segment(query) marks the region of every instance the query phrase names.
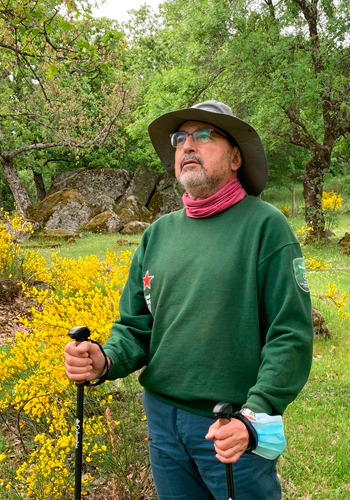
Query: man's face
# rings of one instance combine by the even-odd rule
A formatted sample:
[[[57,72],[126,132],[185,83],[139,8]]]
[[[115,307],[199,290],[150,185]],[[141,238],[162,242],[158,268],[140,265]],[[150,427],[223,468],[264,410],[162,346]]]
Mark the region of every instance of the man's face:
[[[237,177],[237,171],[241,163],[241,158],[240,153],[237,147],[233,147],[222,135],[212,133],[208,143],[199,145],[194,141],[192,135],[188,136],[182,147],[175,148],[175,175],[177,179],[187,192],[191,199],[203,199],[209,197],[220,189],[232,179]],[[192,133],[201,129],[217,129],[208,123],[193,121],[188,121],[181,125],[179,131],[184,131],[188,133]]]

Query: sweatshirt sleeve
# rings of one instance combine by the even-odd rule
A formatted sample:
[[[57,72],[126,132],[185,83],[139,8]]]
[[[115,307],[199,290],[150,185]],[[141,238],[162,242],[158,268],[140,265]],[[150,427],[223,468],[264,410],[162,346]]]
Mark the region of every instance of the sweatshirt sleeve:
[[[120,300],[119,305],[120,318],[113,324],[109,338],[103,347],[106,354],[111,360],[113,365],[107,378],[111,380],[124,377],[146,365],[148,361],[149,346],[152,328],[153,320],[152,316],[148,309],[144,298],[142,274],[142,249],[141,245],[136,251],[130,267],[129,276]]]
[[[289,242],[259,262],[258,271],[259,317],[262,349],[261,354],[261,363],[256,383],[249,391],[245,406],[257,412],[282,415],[287,405],[295,399],[306,382],[311,368],[312,356],[313,331],[311,315],[311,303],[301,251],[298,242]]]

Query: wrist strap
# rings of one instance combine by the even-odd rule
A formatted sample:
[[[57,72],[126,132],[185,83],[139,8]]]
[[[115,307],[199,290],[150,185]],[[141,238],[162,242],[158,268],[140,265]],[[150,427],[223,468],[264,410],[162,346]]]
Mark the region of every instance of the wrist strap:
[[[235,412],[231,417],[241,421],[246,427],[249,435],[249,443],[245,453],[251,453],[257,447],[258,443],[258,439],[257,434],[255,429],[248,418],[247,418],[239,412]]]
[[[94,387],[100,385],[107,380],[108,374],[112,366],[112,361],[110,367],[108,367],[108,360],[106,355],[102,347],[98,342],[91,340],[89,341],[94,344],[98,345],[103,355],[105,360],[105,363],[104,367],[106,370],[105,374],[96,381],[97,382],[92,383],[89,381],[84,382],[84,386],[90,387]]]

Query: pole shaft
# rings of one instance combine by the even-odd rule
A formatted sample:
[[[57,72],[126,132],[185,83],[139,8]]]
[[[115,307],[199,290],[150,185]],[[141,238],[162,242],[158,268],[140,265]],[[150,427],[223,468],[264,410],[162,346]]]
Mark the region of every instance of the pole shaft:
[[[231,463],[229,464],[225,464],[226,466],[226,474],[227,486],[228,490],[229,500],[235,500],[234,483],[233,476],[233,472],[232,465]]]
[[[77,407],[76,430],[76,452],[75,475],[75,500],[81,500],[81,493],[82,471],[82,460],[83,442],[82,444],[83,436],[83,414],[84,392],[84,385],[77,385]]]

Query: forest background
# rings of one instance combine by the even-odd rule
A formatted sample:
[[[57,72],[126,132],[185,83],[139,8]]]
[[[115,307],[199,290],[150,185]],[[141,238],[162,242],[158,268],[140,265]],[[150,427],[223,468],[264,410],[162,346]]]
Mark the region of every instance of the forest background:
[[[279,465],[285,499],[346,499],[350,492],[348,451],[349,433],[349,305],[350,284],[348,255],[341,252],[337,242],[349,228],[350,167],[349,134],[350,4],[345,0],[221,0],[165,1],[155,13],[146,6],[132,13],[129,23],[120,25],[114,20],[93,18],[88,1],[0,0],[0,153],[1,201],[5,213],[17,207],[24,216],[31,205],[44,197],[54,175],[69,168],[92,167],[162,169],[147,136],[147,124],[162,113],[209,99],[219,99],[230,105],[236,115],[254,125],[263,140],[269,163],[269,185],[262,197],[284,211],[303,246],[313,302],[324,315],[333,337],[315,341],[313,372],[296,405],[291,405],[285,417],[289,445]],[[62,351],[69,329],[76,324],[89,324],[95,340],[103,341],[118,313],[118,297],[127,276],[130,256],[139,238],[131,238],[115,251],[113,235],[88,236],[75,245],[66,245],[57,253],[35,251],[35,240],[19,248],[0,223],[0,270],[7,280],[23,281],[23,295],[32,309],[23,315],[18,333],[2,346],[0,356],[0,475],[1,499],[71,499],[74,468],[74,387],[67,382],[62,365]],[[133,376],[115,384],[106,384],[86,399],[87,424],[84,448],[84,493],[93,499],[147,500],[155,497],[147,460],[146,431],[137,379]],[[10,217],[12,226],[29,230],[20,216]]]
[[[14,202],[25,213],[30,205],[44,197],[54,175],[67,168],[96,167],[124,168],[135,171],[142,165],[155,169],[161,168],[147,136],[147,125],[161,113],[209,99],[218,99],[230,105],[236,115],[252,124],[262,137],[270,167],[270,184],[303,183],[306,222],[312,236],[319,239],[324,236],[324,216],[322,208],[322,194],[324,183],[329,176],[340,175],[345,185],[349,172],[349,31],[350,7],[348,1],[336,0],[233,0],[169,1],[161,4],[156,13],[146,6],[133,12],[128,23],[120,25],[111,19],[92,17],[89,3],[51,0],[3,0],[0,4],[0,127],[1,205],[10,210]]]

